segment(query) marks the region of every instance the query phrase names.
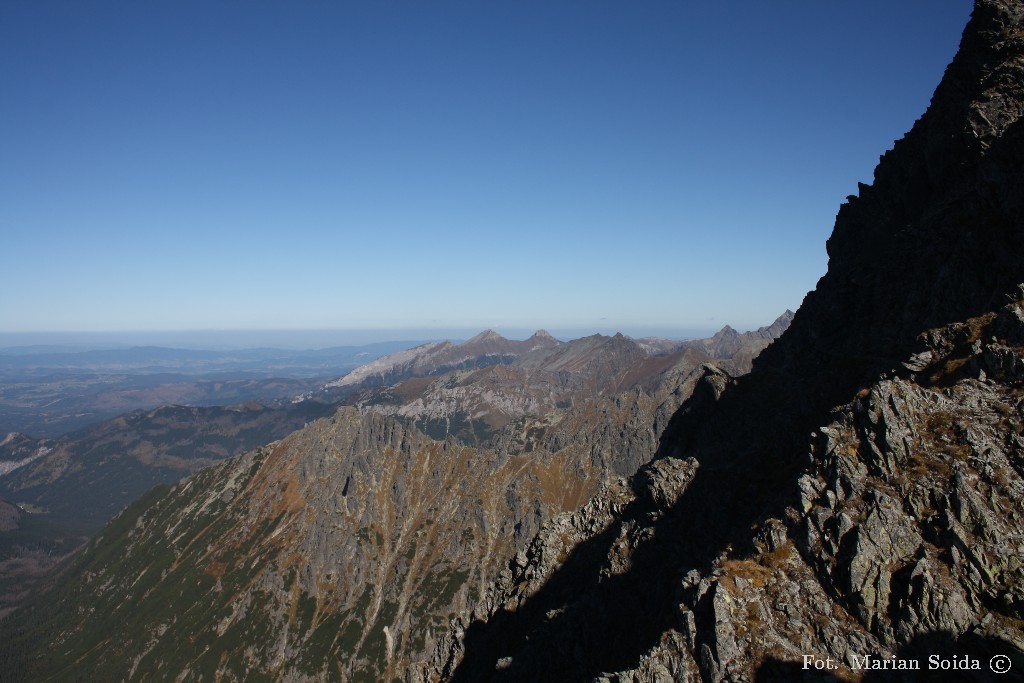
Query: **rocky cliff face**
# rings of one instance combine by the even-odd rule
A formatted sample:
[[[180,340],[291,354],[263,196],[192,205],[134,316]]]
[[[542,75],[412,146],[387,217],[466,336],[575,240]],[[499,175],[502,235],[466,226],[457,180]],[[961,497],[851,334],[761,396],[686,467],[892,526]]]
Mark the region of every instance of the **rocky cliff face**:
[[[988,680],[990,656],[1008,655],[1017,673],[1024,667],[1024,629],[1020,571],[1024,526],[1019,507],[1024,469],[1020,334],[1024,182],[1021,115],[1024,111],[1024,5],[1006,0],[979,0],[961,46],[926,114],[877,167],[875,182],[841,208],[829,247],[829,271],[795,316],[790,329],[758,358],[750,375],[736,381],[709,373],[663,434],[658,459],[643,468],[628,487],[612,487],[581,510],[552,520],[490,589],[484,614],[462,615],[432,662],[437,679],[466,680],[738,681],[743,680],[879,680],[869,661],[897,657],[927,665],[934,654],[947,681],[955,663],[982,666],[985,673],[956,670],[966,680]],[[834,670],[805,668],[805,654]]]
[[[644,467],[629,487],[611,487],[579,511],[554,518],[504,572],[486,596],[487,619],[462,619],[433,659],[437,678],[459,680],[759,680],[828,680],[803,668],[805,655],[835,664],[830,674],[854,680],[865,674],[865,655],[882,660],[968,657],[987,668],[993,655],[1010,655],[1016,668],[1024,663],[1024,521],[1019,504],[1024,486],[1024,290],[1021,299],[990,315],[930,331],[931,361],[914,371],[877,379],[846,404],[836,407],[795,456],[799,463],[792,470],[775,458],[776,475],[744,456],[722,462],[665,456]],[[718,404],[735,386],[714,375],[705,378],[704,400]],[[989,680],[968,673],[963,680]]]
[[[0,646],[0,659],[10,666],[29,671],[28,678],[61,680],[83,670],[100,679],[162,680],[393,680],[412,670],[428,676],[425,662],[449,628],[449,615],[474,610],[499,569],[554,515],[579,508],[615,475],[600,454],[629,452],[606,434],[582,438],[555,453],[503,454],[430,438],[392,418],[344,407],[333,418],[317,421],[275,445],[205,471],[168,490],[158,490],[121,514],[66,570],[72,577],[23,610],[18,627],[7,631],[9,650]],[[617,411],[596,416],[612,436],[640,427],[632,422],[643,407],[625,402]],[[32,663],[18,659],[17,649],[37,647],[41,641],[59,649]],[[654,426],[646,425],[643,443],[649,450]]]

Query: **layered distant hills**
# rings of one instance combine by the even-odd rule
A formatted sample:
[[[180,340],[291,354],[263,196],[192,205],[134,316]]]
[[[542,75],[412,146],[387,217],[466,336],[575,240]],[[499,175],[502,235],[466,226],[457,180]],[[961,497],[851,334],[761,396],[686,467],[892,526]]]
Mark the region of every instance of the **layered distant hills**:
[[[136,411],[56,439],[36,439],[17,433],[9,433],[0,444],[0,495],[76,533],[87,534],[97,530],[119,510],[157,484],[171,482],[241,452],[282,438],[311,420],[333,412],[333,408],[316,403],[270,408],[253,402],[232,406],[197,407],[167,406],[148,411]]]
[[[311,350],[298,350],[263,348],[226,351],[147,347],[74,351],[35,346],[0,350],[0,434],[15,431],[39,437],[58,437],[137,409],[147,410],[166,404],[213,406],[255,401],[266,404],[284,401],[321,385],[326,381],[387,353],[415,345],[409,342],[388,342],[368,345]]]

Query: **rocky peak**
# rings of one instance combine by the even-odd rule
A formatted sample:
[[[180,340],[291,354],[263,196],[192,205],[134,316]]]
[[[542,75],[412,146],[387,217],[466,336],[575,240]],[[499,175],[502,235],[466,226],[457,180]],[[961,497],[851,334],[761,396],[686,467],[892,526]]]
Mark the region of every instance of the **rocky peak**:
[[[487,329],[463,342],[462,346],[468,346],[488,342],[503,342],[508,341],[507,339],[492,329]]]
[[[908,353],[920,331],[994,310],[1004,302],[1004,294],[1024,279],[1024,262],[1019,258],[1024,242],[1020,216],[1024,215],[1024,192],[1019,175],[1019,160],[1024,154],[1024,96],[1020,85],[1024,80],[1024,39],[1019,31],[1024,4],[1008,0],[979,0],[958,52],[933,96],[930,107],[908,134],[880,159],[873,185],[865,185],[840,208],[832,236],[828,239],[829,270],[802,305],[782,343],[762,355],[758,363],[806,376],[818,375],[839,357],[856,358],[869,371],[880,372]]]
[[[527,341],[540,342],[561,343],[546,330],[540,329],[535,332]]]
[[[779,337],[788,328],[792,321],[795,313],[788,309],[768,326],[760,328],[755,332],[764,333],[773,338]]]

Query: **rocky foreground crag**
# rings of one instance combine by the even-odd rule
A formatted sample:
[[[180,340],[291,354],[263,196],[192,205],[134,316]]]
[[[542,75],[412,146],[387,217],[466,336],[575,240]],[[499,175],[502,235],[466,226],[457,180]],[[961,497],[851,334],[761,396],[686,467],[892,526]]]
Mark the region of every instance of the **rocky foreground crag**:
[[[1020,504],[1024,486],[1024,289],[1024,168],[1024,5],[1006,0],[979,0],[962,42],[927,112],[880,162],[873,182],[841,208],[829,246],[829,272],[807,298],[786,333],[755,360],[752,373],[738,380],[710,372],[664,433],[658,457],[623,487],[612,487],[580,510],[549,522],[488,593],[484,613],[462,614],[432,661],[437,680],[770,681],[840,679],[988,680],[990,657],[1006,654],[1014,666],[1004,681],[1024,673],[1024,521]],[[873,659],[916,659],[924,671],[901,674],[864,668]],[[805,654],[836,669],[805,668]],[[928,674],[933,654],[940,668]]]

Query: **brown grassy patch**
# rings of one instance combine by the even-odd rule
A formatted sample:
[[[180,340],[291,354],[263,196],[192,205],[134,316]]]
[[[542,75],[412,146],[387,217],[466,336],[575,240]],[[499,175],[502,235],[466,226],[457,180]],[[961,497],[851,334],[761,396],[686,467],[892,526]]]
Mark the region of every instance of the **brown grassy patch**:
[[[929,383],[940,386],[951,386],[964,377],[965,373],[965,367],[969,361],[969,357],[950,358],[941,364],[937,370],[932,373],[929,378]]]
[[[681,357],[681,353],[677,352],[672,354],[661,356],[651,356],[629,369],[620,380],[616,389],[620,391],[625,391],[636,385],[649,383],[656,376],[672,367]]]
[[[422,396],[431,383],[436,381],[437,377],[422,377],[409,379],[395,386],[392,391],[401,401],[406,402],[410,401]]]
[[[758,560],[767,568],[774,569],[784,570],[796,554],[791,543],[787,543],[768,553],[763,553]]]
[[[597,481],[580,477],[569,465],[567,459],[556,458],[546,463],[538,463],[536,467],[536,473],[540,482],[542,498],[545,504],[550,506],[559,511],[575,510],[581,507],[597,493]]]
[[[736,594],[738,590],[735,579],[741,577],[760,589],[771,583],[772,571],[766,567],[753,560],[727,560],[722,564],[723,574],[719,579],[720,583],[731,593]]]

